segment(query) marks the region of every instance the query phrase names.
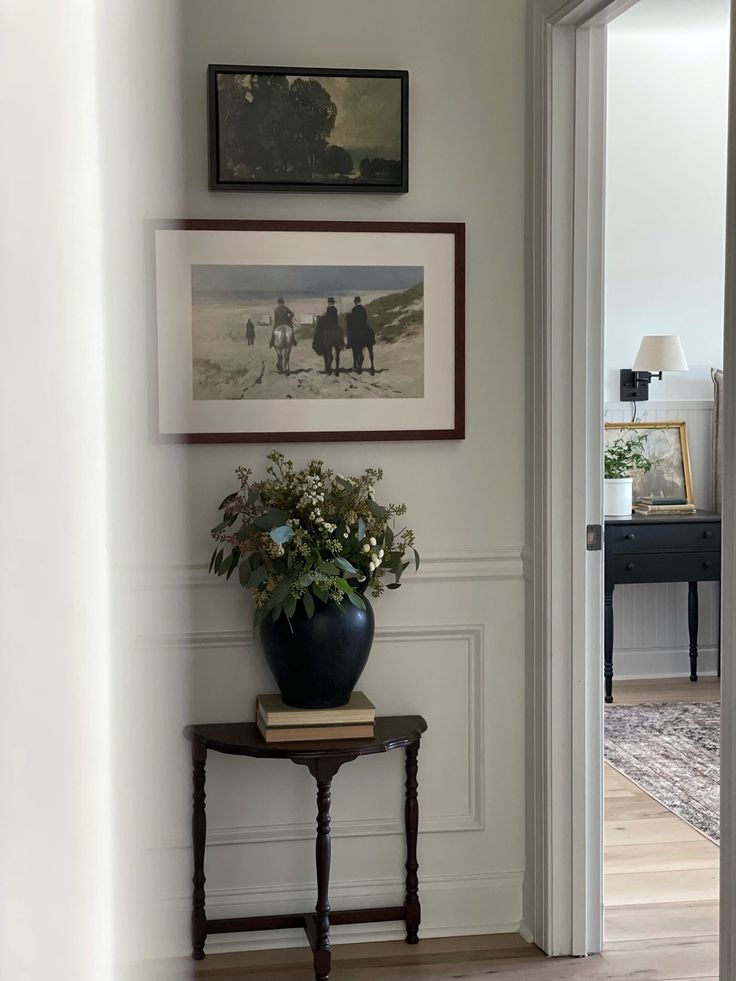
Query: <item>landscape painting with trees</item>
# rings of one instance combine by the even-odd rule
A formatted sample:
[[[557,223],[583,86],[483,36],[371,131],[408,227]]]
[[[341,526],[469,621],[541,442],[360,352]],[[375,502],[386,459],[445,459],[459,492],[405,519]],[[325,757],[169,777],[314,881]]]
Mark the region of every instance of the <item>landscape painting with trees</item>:
[[[341,189],[401,191],[407,190],[407,100],[408,80],[406,72],[333,72],[322,69],[263,69],[234,66],[209,66],[210,123],[210,185],[212,189]]]

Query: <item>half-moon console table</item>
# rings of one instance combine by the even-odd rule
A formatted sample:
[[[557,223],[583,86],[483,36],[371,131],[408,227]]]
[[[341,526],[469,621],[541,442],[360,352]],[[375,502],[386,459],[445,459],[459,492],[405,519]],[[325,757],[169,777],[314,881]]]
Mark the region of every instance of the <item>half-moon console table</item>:
[[[417,944],[420,920],[417,849],[418,825],[417,773],[420,739],[428,725],[420,715],[376,718],[374,738],[273,744],[263,740],[254,723],[207,724],[187,726],[183,733],[192,743],[193,779],[193,811],[192,826],[194,861],[192,919],[192,959],[202,960],[207,936],[213,934],[303,927],[313,952],[315,981],[328,981],[331,968],[330,925],[405,920],[407,944]],[[285,759],[307,767],[317,782],[317,814],[316,859],[317,899],[315,912],[208,920],[205,908],[205,854],[206,832],[205,799],[205,768],[208,751],[259,758]],[[342,765],[358,758],[401,748],[405,749],[406,777],[405,794],[406,874],[405,905],[331,912],[329,902],[329,885],[331,850],[330,825],[331,781]]]

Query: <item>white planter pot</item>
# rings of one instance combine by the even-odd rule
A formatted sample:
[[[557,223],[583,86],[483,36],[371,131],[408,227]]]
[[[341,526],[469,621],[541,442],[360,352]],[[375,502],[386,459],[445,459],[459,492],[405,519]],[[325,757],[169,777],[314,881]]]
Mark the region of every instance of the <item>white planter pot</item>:
[[[633,478],[618,478],[614,479],[604,479],[604,514],[608,516],[629,516],[632,512],[632,496]]]

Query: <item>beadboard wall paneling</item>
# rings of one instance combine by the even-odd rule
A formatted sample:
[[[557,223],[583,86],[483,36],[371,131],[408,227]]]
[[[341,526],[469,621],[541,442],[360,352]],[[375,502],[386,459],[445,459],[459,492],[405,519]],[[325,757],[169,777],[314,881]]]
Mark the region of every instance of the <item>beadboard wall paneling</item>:
[[[615,624],[614,665],[615,679],[689,676],[687,613],[687,585],[683,583],[617,586],[614,595]],[[686,421],[691,460],[695,504],[707,511],[713,506],[713,461],[712,438],[714,405],[712,401],[696,401],[658,402],[638,403],[637,421]],[[716,674],[717,665],[718,623],[719,614],[718,583],[702,583],[699,587],[700,609],[699,643],[700,651],[699,671],[703,674]],[[608,402],[605,406],[605,422],[627,422],[631,420],[631,403]]]

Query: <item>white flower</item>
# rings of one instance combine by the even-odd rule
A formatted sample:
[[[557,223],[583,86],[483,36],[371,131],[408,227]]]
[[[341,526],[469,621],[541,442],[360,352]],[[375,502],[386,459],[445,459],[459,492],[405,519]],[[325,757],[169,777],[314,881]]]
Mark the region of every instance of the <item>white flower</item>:
[[[377,554],[375,553],[371,553],[371,561],[375,564],[377,564],[379,560]]]
[[[346,532],[342,534],[344,539],[348,539],[350,533]]]
[[[366,544],[363,545],[362,549],[364,553],[366,553],[370,552],[370,545],[366,543]]]
[[[377,543],[377,541],[375,537],[370,537],[369,542],[371,546],[375,547]]]
[[[371,572],[375,571],[376,566],[375,565],[372,561],[369,564],[369,569]]]
[[[384,555],[385,554],[383,549],[380,549],[378,553],[378,555],[379,559],[383,559]]]

